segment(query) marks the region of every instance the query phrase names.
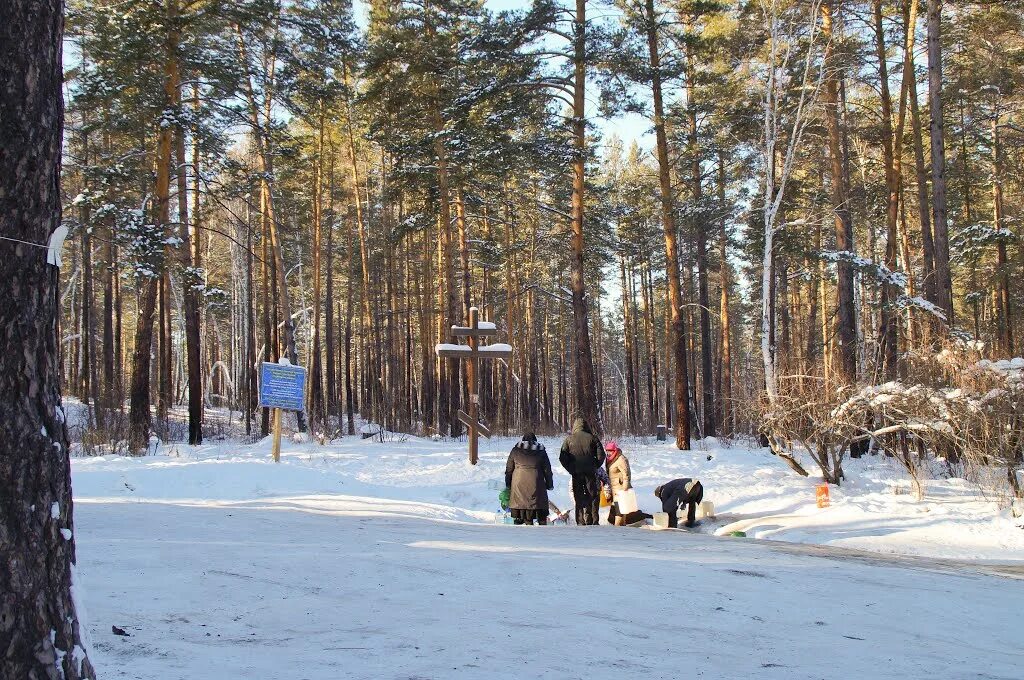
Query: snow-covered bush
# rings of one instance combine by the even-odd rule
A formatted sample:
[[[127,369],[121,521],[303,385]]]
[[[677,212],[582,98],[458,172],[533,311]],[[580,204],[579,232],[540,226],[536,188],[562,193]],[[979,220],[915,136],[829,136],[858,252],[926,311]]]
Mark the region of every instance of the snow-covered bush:
[[[1024,499],[1021,484],[1021,472],[1024,467],[1024,358],[994,361],[978,358],[976,352],[955,348],[946,350],[937,357],[945,366],[950,375],[953,388],[946,394],[950,412],[950,425],[958,454],[966,475],[994,490],[1008,492],[1009,498]]]
[[[780,378],[779,394],[774,402],[762,402],[760,428],[773,450],[795,470],[806,475],[795,454],[806,453],[821,470],[824,481],[837,484],[843,479],[842,463],[846,454],[869,444],[899,462],[909,474],[917,498],[924,495],[924,480],[931,463],[940,461],[956,474],[978,483],[1007,502],[1023,498],[1021,477],[1024,473],[1024,358],[994,361],[983,358],[982,344],[953,338],[938,351],[905,356],[905,379],[854,388],[807,375]]]
[[[890,382],[864,387],[835,409],[832,415],[834,421],[843,424],[845,430],[852,433],[852,444],[868,441],[898,461],[904,467],[911,479],[915,495],[919,500],[924,496],[923,477],[928,454],[948,451],[953,444],[950,422],[952,413],[947,396],[953,390],[942,390],[919,384],[907,385],[900,382]]]
[[[790,467],[800,474],[808,474],[793,455],[799,451],[805,452],[819,468],[825,481],[839,485],[843,477],[842,464],[856,430],[836,418],[837,408],[847,400],[849,388],[821,378],[801,375],[780,378],[778,393],[773,402],[766,399],[762,402],[760,431],[767,439],[772,452],[787,462]]]

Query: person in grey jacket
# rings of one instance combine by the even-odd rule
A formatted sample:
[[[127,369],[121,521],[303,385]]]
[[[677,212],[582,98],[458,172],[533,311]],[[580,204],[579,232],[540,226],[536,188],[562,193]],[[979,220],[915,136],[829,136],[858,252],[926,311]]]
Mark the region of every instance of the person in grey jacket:
[[[654,493],[662,502],[662,510],[669,515],[669,527],[678,528],[678,511],[685,505],[687,509],[687,514],[685,526],[692,528],[695,524],[696,506],[703,500],[703,488],[701,483],[697,480],[689,478],[678,478],[656,488]]]
[[[553,476],[550,462],[545,447],[539,443],[533,433],[526,433],[509,454],[506,465],[505,478],[506,488],[510,489],[509,509],[515,524],[532,524],[535,520],[541,525],[546,525],[549,511],[549,503],[547,491],[553,489]]]

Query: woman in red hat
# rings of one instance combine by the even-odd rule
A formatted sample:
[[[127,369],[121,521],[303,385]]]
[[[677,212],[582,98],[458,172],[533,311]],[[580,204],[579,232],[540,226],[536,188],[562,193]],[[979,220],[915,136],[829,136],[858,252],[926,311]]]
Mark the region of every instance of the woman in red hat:
[[[633,512],[623,516],[620,515],[616,499],[620,492],[632,490],[631,472],[629,462],[616,441],[612,440],[605,445],[606,457],[606,464],[612,495],[612,502],[609,512],[608,523],[616,524],[616,518],[621,516],[623,524],[628,524],[652,517],[639,511]]]

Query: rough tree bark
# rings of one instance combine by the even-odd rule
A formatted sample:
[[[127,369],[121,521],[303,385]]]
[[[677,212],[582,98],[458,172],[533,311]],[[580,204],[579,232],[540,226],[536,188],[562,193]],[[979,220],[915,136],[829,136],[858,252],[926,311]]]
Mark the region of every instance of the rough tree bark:
[[[915,163],[915,173],[921,235],[923,266],[923,287],[925,299],[937,305],[937,297],[935,282],[935,261],[934,244],[928,188],[927,169],[924,152],[922,124],[918,96],[914,57],[914,48],[916,33],[918,0],[911,0],[904,14],[906,29],[905,68],[910,72],[910,77],[906,80],[908,88],[908,101],[910,106],[912,135]]]
[[[708,278],[707,247],[709,236],[708,221],[700,206],[703,196],[703,182],[695,97],[697,82],[693,74],[695,70],[692,49],[686,48],[686,57],[688,76],[686,85],[687,99],[687,114],[689,129],[688,142],[690,155],[692,200],[696,209],[694,220],[694,232],[696,243],[697,287],[699,311],[701,366],[702,437],[715,436],[716,430],[713,383],[712,353],[713,349]],[[676,391],[679,401],[678,385]]]
[[[682,309],[682,300],[676,224],[672,196],[671,171],[664,117],[659,45],[653,0],[646,0],[645,19],[651,71],[651,81],[657,154],[659,166],[660,196],[666,255],[666,270],[672,334],[671,343],[674,360],[675,425],[676,445],[679,450],[690,450],[689,396],[686,349],[686,332]]]
[[[952,327],[954,322],[951,276],[949,258],[949,245],[942,98],[942,65],[941,22],[942,0],[928,0],[927,40],[930,114],[930,131],[932,174],[932,213],[934,229],[935,282],[936,304],[945,312],[947,325]]]
[[[1014,356],[1014,345],[1012,329],[1013,322],[1006,241],[1002,234],[1005,222],[1003,193],[1004,171],[1000,138],[1000,113],[997,106],[991,125],[992,144],[993,216],[995,229],[1001,233],[997,241],[997,270],[996,293],[998,312],[998,331],[1000,344],[1006,356]]]
[[[203,392],[200,337],[200,311],[197,286],[203,283],[198,271],[198,263],[193,261],[193,251],[189,228],[189,212],[187,198],[187,180],[184,129],[178,124],[176,131],[177,184],[179,219],[179,258],[183,272],[181,276],[185,330],[188,396],[189,430],[189,445],[202,444]],[[180,103],[180,82],[176,98]],[[192,172],[198,172],[198,168],[194,168]]]
[[[585,126],[586,27],[586,0],[576,0],[576,11],[573,40],[573,63],[574,67],[572,132],[574,152],[572,164],[573,185],[572,190],[570,280],[576,353],[576,372],[575,381],[578,409],[599,437],[603,433],[590,338],[590,329],[584,267],[584,204],[586,149]]]
[[[130,395],[128,449],[135,454],[144,453],[148,445],[151,424],[150,401],[151,373],[151,356],[153,341],[154,319],[163,266],[162,255],[163,248],[156,254],[161,260],[156,267],[151,267],[153,275],[145,278],[143,291],[140,300],[136,327]],[[158,226],[165,229],[169,222],[170,180],[170,169],[174,127],[170,125],[163,125],[160,130],[157,146],[155,195]],[[166,108],[172,108],[175,104],[180,81],[176,57],[178,49],[178,35],[173,29],[166,33],[164,49],[164,99]],[[174,26],[173,12],[176,5],[170,3],[167,8],[168,14],[168,25]],[[164,347],[158,354],[158,368],[162,367]]]
[[[726,171],[724,158],[720,150],[718,161],[718,195],[720,215],[719,220],[720,315],[720,385],[718,397],[720,405],[721,426],[724,434],[729,435],[734,427],[732,389],[732,355],[730,303],[730,289],[732,280],[728,256],[728,236],[726,226],[725,199]]]
[[[887,192],[885,265],[890,271],[895,271],[897,264],[897,231],[900,190],[899,169],[894,144],[901,146],[903,103],[902,95],[900,102],[899,138],[895,138],[892,121],[892,104],[888,80],[888,72],[882,11],[882,0],[874,0],[873,7],[876,52],[879,63],[879,75],[882,127],[882,146]],[[889,282],[881,282],[881,322],[880,335],[882,351],[881,362],[881,374],[887,380],[894,378],[897,370],[898,328],[893,299],[896,289]]]
[[[836,249],[842,253],[853,253],[853,225],[849,202],[848,180],[842,141],[842,131],[839,110],[839,93],[841,68],[835,63],[834,4],[835,0],[826,0],[821,5],[823,37],[826,41],[825,56],[824,108],[829,148],[832,204],[835,215]],[[842,257],[837,264],[837,315],[836,320],[842,378],[847,383],[855,382],[857,375],[857,334],[854,298],[854,276],[852,264],[846,257]]]
[[[309,365],[309,391],[308,406],[311,429],[315,431],[319,425],[321,436],[328,437],[329,416],[326,410],[323,387],[323,365],[321,357],[321,337],[323,298],[322,291],[323,269],[322,265],[323,233],[324,142],[326,121],[325,107],[322,98],[318,103],[318,132],[316,146],[316,157],[314,163],[314,183],[312,201],[312,254],[313,283],[312,302],[313,308],[312,341],[308,359]]]
[[[68,437],[61,408],[57,314],[58,269],[47,264],[46,249],[9,241],[0,262],[0,280],[3,290],[0,306],[0,334],[9,350],[0,354],[0,529],[0,677],[20,680],[93,679],[95,674],[82,641],[78,605],[71,594],[75,551]],[[0,33],[0,233],[30,244],[46,244],[61,220],[60,171],[63,124],[62,75],[62,3],[58,0],[12,0],[5,2]]]

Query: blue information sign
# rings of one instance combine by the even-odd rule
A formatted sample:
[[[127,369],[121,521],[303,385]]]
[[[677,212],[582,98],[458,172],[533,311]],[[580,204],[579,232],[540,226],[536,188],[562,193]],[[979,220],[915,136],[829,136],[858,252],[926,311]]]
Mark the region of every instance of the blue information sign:
[[[260,378],[259,405],[263,407],[300,411],[304,410],[304,392],[306,377],[306,370],[298,366],[263,362],[261,365]]]

